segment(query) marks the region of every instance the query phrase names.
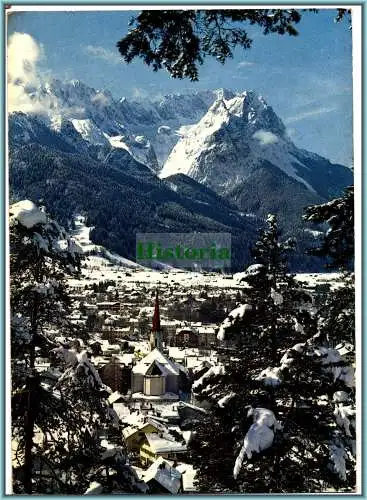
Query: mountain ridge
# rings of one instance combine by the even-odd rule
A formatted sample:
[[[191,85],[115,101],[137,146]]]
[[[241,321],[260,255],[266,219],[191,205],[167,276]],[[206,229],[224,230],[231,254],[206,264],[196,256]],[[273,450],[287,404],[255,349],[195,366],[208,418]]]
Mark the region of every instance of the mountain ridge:
[[[84,213],[95,228],[91,234],[94,241],[130,259],[134,256],[134,236],[136,232],[186,232],[191,231],[214,232],[231,232],[234,243],[234,267],[239,270],[246,262],[251,245],[267,212],[277,213],[285,236],[297,236],[301,242],[294,266],[302,270],[315,270],[320,268],[311,258],[300,257],[304,249],[312,241],[311,235],[307,238],[301,216],[304,206],[322,202],[338,194],[352,179],[352,173],[345,167],[331,164],[327,159],[298,148],[293,144],[282,121],[262,97],[251,91],[236,93],[227,89],[200,91],[192,95],[170,95],[152,102],[143,101],[135,105],[125,99],[116,101],[108,91],[97,91],[78,81],[63,84],[54,80],[52,85],[32,90],[37,110],[44,108],[41,113],[29,114],[14,112],[9,115],[9,145],[11,190],[15,198],[24,197],[35,201],[42,199],[48,208],[65,223],[71,220],[75,213]],[[179,168],[185,160],[189,168]]]

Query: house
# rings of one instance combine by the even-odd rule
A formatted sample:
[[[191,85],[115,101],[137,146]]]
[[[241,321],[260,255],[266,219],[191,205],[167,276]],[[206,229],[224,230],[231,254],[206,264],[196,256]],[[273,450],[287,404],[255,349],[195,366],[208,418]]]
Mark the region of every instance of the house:
[[[199,326],[198,328],[199,340],[200,345],[207,347],[217,343],[217,332],[218,328],[216,326],[206,325],[204,326]]]
[[[118,403],[122,403],[125,401],[125,397],[119,392],[118,391],[114,391],[107,399],[108,403],[114,405],[112,404]]]
[[[175,344],[178,347],[199,347],[199,337],[198,332],[194,330],[188,326],[176,329]]]
[[[97,302],[97,309],[100,311],[107,311],[112,313],[115,312],[119,312],[120,310],[120,302],[116,301],[112,302],[108,301],[103,301],[101,302]]]
[[[177,364],[179,364],[183,365],[185,362],[185,356],[186,352],[184,348],[169,346],[167,350],[168,352],[168,356],[169,358],[174,360]]]
[[[118,402],[112,404],[113,409],[116,413],[121,423],[125,423],[127,419],[130,415],[130,410],[128,406],[121,402],[122,403]]]
[[[163,340],[165,343],[165,345],[173,345],[176,333],[177,328],[181,325],[181,321],[175,320],[170,320],[166,319],[166,320],[162,319],[164,320],[161,320],[161,325],[163,332]]]
[[[206,409],[192,404],[180,401],[178,408],[178,413],[181,420],[182,428],[191,428],[192,424],[198,421],[203,419],[207,413]]]
[[[182,494],[192,494],[197,492],[197,489],[194,484],[195,478],[197,472],[191,464],[181,463],[177,467],[177,471],[181,473],[182,479],[181,478],[182,486]]]
[[[145,439],[140,446],[140,459],[142,463],[146,465],[155,461],[160,457],[170,460],[177,460],[181,456],[185,455],[187,451],[187,447],[185,443],[181,443],[175,440],[171,434],[159,432],[161,433],[145,433]]]
[[[167,461],[160,457],[144,472],[142,478],[147,485],[148,485],[150,494],[178,494],[182,491],[181,472],[179,471]]]
[[[124,394],[130,389],[131,375],[131,367],[123,365],[118,357],[113,356],[110,361],[103,366],[99,369],[99,373],[104,384],[110,387],[114,391],[118,391]]]
[[[122,432],[126,445],[127,449],[130,451],[139,451],[141,444],[146,440],[146,434],[159,432],[161,430],[161,426],[157,423],[149,419],[148,419],[138,427],[134,426],[125,427]]]

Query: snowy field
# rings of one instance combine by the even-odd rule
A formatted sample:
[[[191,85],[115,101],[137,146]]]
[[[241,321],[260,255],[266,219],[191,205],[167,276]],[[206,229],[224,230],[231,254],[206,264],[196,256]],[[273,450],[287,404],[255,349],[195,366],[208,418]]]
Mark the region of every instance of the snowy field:
[[[179,285],[184,288],[204,287],[221,288],[243,288],[245,285],[239,281],[243,273],[228,275],[212,272],[192,272],[184,270],[171,268],[164,270],[151,270],[107,250],[103,247],[92,243],[89,238],[91,227],[86,227],[84,217],[78,215],[75,220],[75,228],[73,236],[85,253],[85,259],[83,265],[82,276],[81,280],[70,280],[70,286],[81,286],[111,280],[123,284],[131,284],[138,283],[170,285]],[[335,282],[339,275],[338,273],[301,273],[296,275],[296,279],[312,287],[318,284],[331,283]]]
[[[184,288],[202,287],[217,288],[242,288],[246,285],[242,284],[236,275],[225,275],[218,273],[203,273],[172,269],[172,270],[163,271],[140,268],[132,268],[133,262],[129,261],[130,266],[118,265],[112,265],[106,258],[95,256],[87,256],[85,263],[86,267],[83,268],[81,280],[70,280],[71,286],[78,286],[110,280],[126,284],[140,283],[169,285],[179,285]],[[340,275],[337,273],[302,273],[296,275],[296,279],[308,286],[312,287],[317,285],[329,283],[333,284]]]

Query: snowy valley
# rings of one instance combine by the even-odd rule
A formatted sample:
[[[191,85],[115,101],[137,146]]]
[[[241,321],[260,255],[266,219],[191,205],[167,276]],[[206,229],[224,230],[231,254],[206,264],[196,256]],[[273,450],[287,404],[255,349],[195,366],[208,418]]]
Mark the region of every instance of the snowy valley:
[[[31,397],[40,399],[43,411],[29,413],[37,427],[32,443],[37,444],[33,464],[40,489],[44,483],[48,491],[91,494],[118,493],[179,494],[233,492],[239,483],[245,492],[260,492],[287,487],[292,491],[353,492],[356,445],[355,374],[353,311],[353,276],[339,273],[299,274],[292,278],[275,258],[270,242],[275,238],[279,252],[286,248],[276,234],[275,217],[267,219],[267,229],[260,236],[262,258],[244,271],[230,275],[208,272],[191,272],[175,269],[160,271],[143,268],[91,242],[90,231],[83,216],[76,216],[70,236],[41,209],[28,200],[10,206],[10,230],[13,253],[12,268],[14,384],[22,384],[26,367],[32,365],[38,378]],[[26,456],[19,453],[21,442],[18,437],[12,441],[15,486],[22,489],[21,473],[26,463]],[[202,467],[219,467],[222,473],[208,483]],[[302,468],[306,460],[309,474],[292,487],[294,474]],[[13,417],[22,430],[22,411]],[[68,414],[71,410],[79,419],[72,426]],[[88,439],[89,447],[81,453],[83,439]],[[265,470],[265,482],[260,486],[255,479],[262,477]],[[279,459],[278,475],[270,475]],[[56,470],[60,478],[57,482],[49,470]],[[20,392],[13,393],[20,405]],[[44,452],[54,455],[45,461]],[[213,456],[212,446],[221,450]],[[34,317],[36,303],[39,313]]]

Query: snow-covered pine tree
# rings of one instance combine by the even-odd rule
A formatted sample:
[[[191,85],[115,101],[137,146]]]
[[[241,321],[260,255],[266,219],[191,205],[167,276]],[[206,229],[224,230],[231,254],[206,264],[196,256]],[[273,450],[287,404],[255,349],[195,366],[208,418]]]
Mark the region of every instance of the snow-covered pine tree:
[[[310,253],[329,259],[327,265],[330,268],[342,270],[347,270],[353,268],[354,260],[354,186],[346,188],[344,194],[340,197],[323,204],[310,206],[305,209],[303,219],[310,222],[320,224],[327,224],[329,227],[325,233],[320,246],[311,249]]]
[[[252,421],[252,416],[246,417],[250,408],[267,408],[272,412],[276,410],[276,405],[272,380],[274,375],[268,367],[276,364],[285,351],[297,341],[306,340],[305,326],[302,325],[299,309],[303,306],[307,309],[310,297],[299,288],[292,276],[288,274],[287,259],[294,246],[292,241],[282,241],[275,215],[269,215],[266,220],[266,226],[261,232],[252,252],[255,262],[242,274],[241,281],[246,284],[243,291],[247,301],[231,311],[220,327],[218,337],[223,346],[219,349],[223,365],[215,367],[194,383],[193,391],[197,400],[207,400],[212,406],[205,421],[196,430],[196,439],[192,444],[192,458],[198,469],[199,486],[202,491],[211,492],[210,485],[215,485],[214,491],[238,491],[239,485],[232,475],[238,444],[246,433]],[[268,491],[267,486],[257,487],[253,491]],[[212,453],[213,447],[221,449]],[[265,376],[268,383],[264,385],[263,380]]]
[[[86,351],[75,354],[76,360],[72,361],[72,351],[62,348],[58,350],[58,357],[66,369],[52,388],[45,389],[44,398],[54,406],[52,415],[48,406],[43,405],[44,415],[38,415],[43,436],[42,445],[35,448],[34,455],[45,471],[40,478],[40,490],[44,491],[74,494],[84,494],[92,484],[97,485],[99,493],[139,492],[138,481],[131,469],[126,463],[126,451],[119,430],[119,421],[116,413],[106,401],[110,391],[102,382]]]
[[[112,438],[116,416],[106,402],[106,389],[85,352],[79,354],[54,343],[51,337],[57,332],[66,333],[71,329],[68,319],[70,301],[67,293],[66,278],[78,275],[80,260],[77,246],[64,230],[42,210],[29,201],[22,201],[10,206],[11,333],[12,355],[12,436],[19,467],[14,467],[14,479],[13,488],[15,493],[66,493],[81,494],[86,491],[91,481],[98,482],[101,491],[132,491],[135,479],[125,461],[123,450]],[[51,356],[51,350],[60,375],[56,385],[41,383],[35,364],[36,355]]]
[[[342,196],[324,204],[307,207],[303,218],[309,222],[326,224],[329,226],[319,246],[310,250],[311,253],[327,259],[327,268],[338,270],[341,274],[337,283],[328,291],[320,305],[320,335],[326,342],[335,346],[339,343],[355,344],[355,288],[353,268],[354,262],[354,188],[350,185]]]
[[[79,266],[79,257],[76,246],[67,236],[65,232],[56,222],[51,220],[43,210],[35,206],[31,201],[25,200],[10,206],[10,268],[12,369],[12,387],[16,409],[13,419],[13,430],[18,436],[19,445],[24,447],[23,484],[25,493],[32,493],[33,460],[32,455],[34,429],[39,403],[39,380],[35,368],[36,348],[49,350],[53,344],[46,338],[49,330],[66,328],[69,302],[65,287],[65,278],[78,272]]]
[[[339,278],[322,295],[319,306],[318,317],[318,332],[314,340],[324,352],[328,352],[334,358],[334,362],[330,368],[335,374],[341,373],[340,377],[346,379],[347,391],[341,389],[335,393],[333,397],[335,404],[334,414],[338,427],[342,429],[337,439],[338,445],[332,444],[334,458],[339,460],[339,466],[340,475],[344,476],[341,486],[353,488],[355,478],[356,460],[355,445],[356,441],[355,422],[356,409],[355,400],[354,374],[355,356],[355,303],[356,299],[354,273],[355,240],[354,219],[354,186],[349,186],[345,190],[343,195],[324,204],[307,207],[303,218],[310,222],[327,225],[328,227],[319,246],[309,251],[314,254],[327,259],[326,267],[340,272]],[[349,459],[349,471],[346,466],[347,458]]]
[[[275,217],[270,215],[267,220],[268,227],[262,232],[254,252],[258,263],[250,267],[242,276],[252,288],[246,291],[249,297],[248,304],[237,307],[220,326],[219,335],[220,340],[237,340],[227,346],[222,365],[212,368],[193,384],[193,389],[197,400],[206,400],[212,405],[205,419],[196,426],[196,437],[191,443],[191,455],[194,465],[198,470],[198,485],[201,492],[250,492],[255,493],[314,492],[340,487],[341,482],[346,489],[354,484],[352,453],[342,445],[343,423],[336,415],[334,395],[341,391],[348,399],[352,391],[351,370],[345,366],[338,353],[315,345],[316,322],[312,319],[305,295],[296,285],[287,272],[285,253],[290,249],[289,243],[284,245],[280,242]],[[348,406],[343,415],[348,411],[353,415],[353,408]]]

